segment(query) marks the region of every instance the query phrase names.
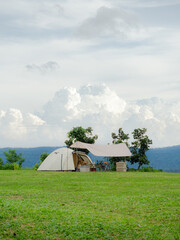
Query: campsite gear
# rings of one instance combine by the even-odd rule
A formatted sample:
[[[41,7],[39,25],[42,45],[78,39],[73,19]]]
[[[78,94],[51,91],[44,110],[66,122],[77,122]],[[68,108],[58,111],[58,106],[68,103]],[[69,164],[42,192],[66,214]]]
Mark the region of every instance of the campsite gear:
[[[96,168],[90,168],[90,171],[95,172],[96,172]]]
[[[127,166],[126,162],[116,162],[116,171],[121,172],[126,172],[127,170]]]
[[[90,172],[90,167],[87,165],[84,165],[80,166],[80,172]]]

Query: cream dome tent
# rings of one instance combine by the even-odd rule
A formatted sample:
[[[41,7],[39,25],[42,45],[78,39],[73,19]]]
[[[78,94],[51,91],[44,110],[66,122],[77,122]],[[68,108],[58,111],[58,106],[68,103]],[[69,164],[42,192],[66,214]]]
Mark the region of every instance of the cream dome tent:
[[[80,165],[84,165],[85,164],[91,166],[89,167],[94,167],[94,166],[90,158],[83,152],[78,151],[76,152],[68,148],[60,148],[54,151],[45,159],[37,170],[40,171],[74,171],[79,169]]]
[[[57,149],[50,154],[48,156],[42,163],[38,169],[37,170],[44,170],[58,171],[71,170],[75,170],[73,159],[73,150],[66,148],[61,148]]]

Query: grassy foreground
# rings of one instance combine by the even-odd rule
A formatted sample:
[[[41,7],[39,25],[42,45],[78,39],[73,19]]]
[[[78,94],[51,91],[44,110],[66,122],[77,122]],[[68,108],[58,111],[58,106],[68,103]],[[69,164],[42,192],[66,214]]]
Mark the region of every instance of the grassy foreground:
[[[106,172],[87,173],[39,172],[32,170],[21,170],[19,171],[0,171],[0,239],[15,239],[24,240],[39,239],[37,240],[56,239],[139,239],[180,239],[179,230],[179,212],[180,174],[166,173],[128,173]]]

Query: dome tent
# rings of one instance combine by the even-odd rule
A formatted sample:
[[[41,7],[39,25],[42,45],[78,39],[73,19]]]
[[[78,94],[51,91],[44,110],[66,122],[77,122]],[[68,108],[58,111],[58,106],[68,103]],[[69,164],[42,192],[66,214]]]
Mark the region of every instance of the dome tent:
[[[83,152],[78,151],[76,152],[71,149],[67,148],[60,148],[58,149],[57,149],[50,154],[48,156],[41,164],[39,168],[36,170],[41,171],[73,171],[78,170],[80,165],[87,164],[91,166],[92,167],[94,166],[90,158]]]
[[[39,168],[36,170],[41,171],[65,171],[69,170],[71,171],[75,170],[73,159],[73,150],[72,150],[68,148],[61,148],[57,149],[50,154],[48,156],[41,164]]]

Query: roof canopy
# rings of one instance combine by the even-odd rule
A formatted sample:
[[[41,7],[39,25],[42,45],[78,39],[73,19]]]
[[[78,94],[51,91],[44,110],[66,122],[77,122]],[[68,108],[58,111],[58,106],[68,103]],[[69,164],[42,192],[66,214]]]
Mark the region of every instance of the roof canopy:
[[[124,157],[131,156],[131,153],[129,149],[125,143],[116,144],[108,145],[102,145],[90,144],[77,141],[69,147],[73,148],[82,149],[86,149],[94,155],[97,156],[114,157]]]

